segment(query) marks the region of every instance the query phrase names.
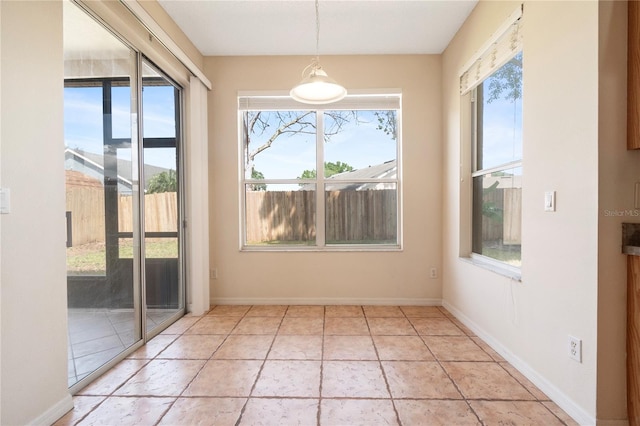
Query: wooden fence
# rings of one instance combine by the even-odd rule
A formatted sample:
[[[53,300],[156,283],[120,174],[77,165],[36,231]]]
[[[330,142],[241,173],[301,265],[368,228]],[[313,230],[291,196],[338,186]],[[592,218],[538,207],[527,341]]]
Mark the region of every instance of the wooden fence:
[[[66,197],[66,211],[71,212],[72,246],[105,241],[105,216],[104,191],[103,187],[87,186],[67,186]],[[177,200],[175,192],[145,194],[145,224],[146,232],[176,232],[178,219]],[[118,200],[119,232],[133,232],[133,201],[131,195],[119,195]]]
[[[344,190],[326,192],[326,241],[337,242],[373,240],[396,241],[397,235],[397,196],[395,190]],[[315,199],[316,195],[315,191],[254,191],[246,193],[246,238],[248,243],[260,243],[272,241],[307,241],[315,239]]]
[[[71,187],[67,186],[66,195],[66,211],[71,213],[71,224],[72,246],[105,241],[105,222],[104,191],[101,187],[79,186],[75,186]]]
[[[177,232],[178,211],[177,196],[177,192],[166,192],[162,193],[145,194],[144,202],[145,204],[145,232]],[[119,198],[119,232],[133,232],[132,223],[133,211],[132,196],[121,195]]]
[[[487,216],[483,216],[482,221],[482,237],[483,241],[500,241],[504,244],[510,245],[513,244],[517,245],[521,244],[521,220],[522,188],[500,188],[483,194],[483,201],[501,209],[502,220],[498,220]]]
[[[352,241],[395,241],[397,237],[397,195],[395,190],[345,190],[326,192],[326,240],[335,242]],[[315,191],[255,191],[246,193],[246,242],[255,243],[274,241],[307,241],[315,239]],[[71,212],[72,242],[73,246],[96,242],[105,242],[105,222],[104,191],[102,187],[92,186],[67,186],[66,209]],[[503,208],[503,221],[483,217],[483,240],[488,241],[502,239],[504,244],[521,244],[521,188],[494,191],[490,196],[492,200],[485,199]],[[145,226],[147,232],[176,232],[178,217],[176,192],[145,194]],[[132,196],[120,195],[118,200],[119,232],[132,232],[133,214]]]
[[[315,239],[315,191],[250,191],[246,193],[246,222],[247,242],[288,241],[306,241]]]

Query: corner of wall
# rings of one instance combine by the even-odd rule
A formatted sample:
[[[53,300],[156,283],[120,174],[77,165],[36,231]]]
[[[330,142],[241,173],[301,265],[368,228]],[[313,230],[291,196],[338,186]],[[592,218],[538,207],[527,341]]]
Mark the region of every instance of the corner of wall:
[[[639,222],[634,204],[635,182],[640,181],[640,151],[630,151],[626,150],[627,81],[627,2],[605,2],[598,2],[598,72],[599,117],[598,122],[598,252],[597,347],[597,416],[600,425],[626,419],[626,311],[627,277],[626,256],[621,254],[622,222]]]

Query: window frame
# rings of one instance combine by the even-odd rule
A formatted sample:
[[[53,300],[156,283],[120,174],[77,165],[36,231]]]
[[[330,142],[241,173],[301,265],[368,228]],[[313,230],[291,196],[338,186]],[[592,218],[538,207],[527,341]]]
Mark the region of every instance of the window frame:
[[[399,89],[383,89],[367,91],[352,90],[343,101],[325,105],[308,105],[294,101],[286,92],[238,92],[238,103],[239,193],[239,250],[251,252],[303,252],[312,251],[333,252],[402,251],[402,178],[401,155],[402,127],[401,123],[402,109],[402,95]],[[315,179],[255,179],[246,177],[245,168],[246,162],[244,144],[245,139],[243,117],[246,111],[308,111],[315,112],[316,120],[315,146],[316,150],[315,171],[324,171],[324,121],[324,112],[329,111],[375,111],[392,110],[396,111],[396,178],[364,178],[334,181],[317,172]],[[386,243],[374,244],[326,244],[326,202],[325,197],[327,184],[351,184],[353,183],[376,183],[395,184],[396,196],[396,242],[391,244]],[[247,244],[246,186],[254,184],[315,184],[315,229],[316,233],[315,244],[293,244],[255,245]]]
[[[460,70],[461,132],[460,229],[459,259],[521,282],[522,250],[519,267],[506,262],[474,251],[474,234],[477,230],[474,221],[474,183],[477,177],[488,176],[496,172],[523,168],[523,155],[516,159],[484,168],[478,168],[478,101],[477,89],[505,64],[518,55],[524,52],[522,39],[523,15],[523,8],[521,4]]]
[[[492,77],[495,73],[491,73],[471,89],[470,108],[471,106],[471,151],[472,155],[471,170],[471,212],[472,221],[471,228],[471,248],[470,257],[475,260],[482,262],[495,268],[502,268],[512,274],[517,274],[521,270],[521,266],[516,266],[490,256],[484,255],[475,251],[475,237],[477,232],[482,230],[476,230],[475,191],[475,178],[491,177],[495,173],[504,172],[515,169],[522,169],[523,162],[522,155],[517,159],[503,163],[480,169],[478,165],[479,147],[484,142],[479,135],[481,134],[480,129],[481,121],[479,118],[479,110],[483,104],[484,94],[481,92],[483,83]],[[514,58],[524,51],[520,48],[509,60]],[[496,71],[501,68],[495,68]]]

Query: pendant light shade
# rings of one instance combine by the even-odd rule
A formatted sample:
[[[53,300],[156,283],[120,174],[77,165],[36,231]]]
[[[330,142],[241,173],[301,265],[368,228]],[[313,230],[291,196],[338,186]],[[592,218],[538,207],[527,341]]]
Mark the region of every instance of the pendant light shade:
[[[290,96],[296,101],[308,104],[326,104],[338,101],[344,98],[347,94],[347,90],[342,86],[328,76],[319,63],[319,31],[320,27],[319,20],[319,7],[318,0],[315,0],[316,30],[316,56],[312,61],[303,71],[303,78],[301,82],[290,91]]]
[[[311,65],[306,68],[305,71],[309,70],[308,74],[303,78],[301,82],[290,91],[290,96],[296,101],[309,104],[326,104],[338,101],[344,98],[347,93],[346,89],[329,77],[315,60]]]

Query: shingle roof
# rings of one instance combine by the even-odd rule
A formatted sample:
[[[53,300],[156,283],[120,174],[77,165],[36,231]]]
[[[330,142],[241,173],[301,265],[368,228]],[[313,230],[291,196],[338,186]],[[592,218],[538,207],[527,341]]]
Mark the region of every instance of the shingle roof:
[[[85,164],[86,166],[87,160],[94,165],[94,168],[98,168],[103,171],[104,169],[104,155],[67,148],[65,151],[65,159],[72,158]],[[121,184],[131,187],[131,161],[119,158],[117,159],[118,179]],[[145,189],[148,188],[149,181],[154,176],[169,170],[161,167],[146,164],[144,165],[145,183]]]
[[[367,183],[365,182],[345,184],[337,182],[332,185],[332,181],[348,181],[366,179],[394,179],[397,175],[397,160],[391,160],[386,162],[364,168],[341,173],[330,176],[325,181],[329,190],[345,190],[349,189],[354,190],[384,189],[388,189],[390,184],[386,183],[371,182]],[[301,185],[301,190],[310,190],[316,187],[314,184]]]

